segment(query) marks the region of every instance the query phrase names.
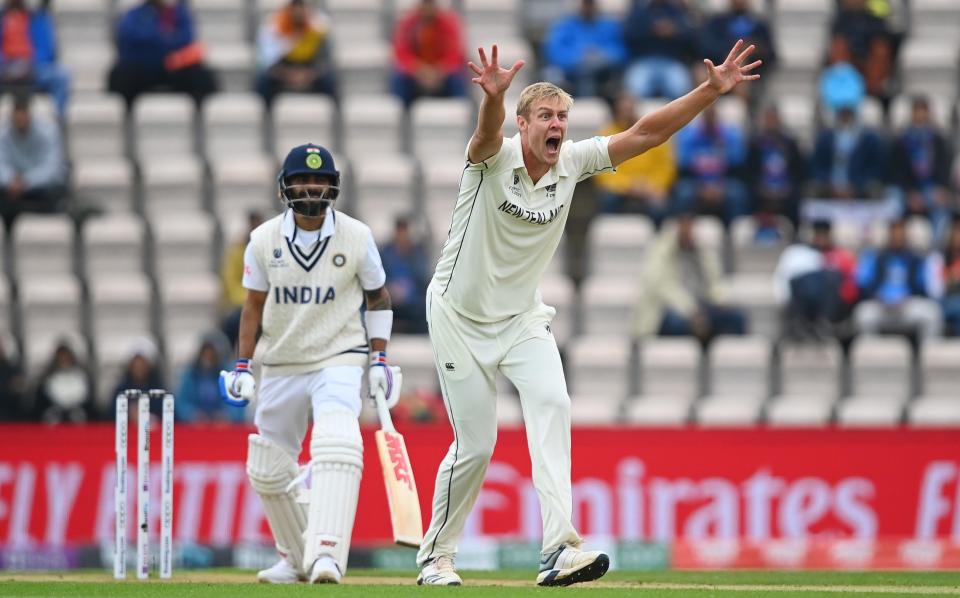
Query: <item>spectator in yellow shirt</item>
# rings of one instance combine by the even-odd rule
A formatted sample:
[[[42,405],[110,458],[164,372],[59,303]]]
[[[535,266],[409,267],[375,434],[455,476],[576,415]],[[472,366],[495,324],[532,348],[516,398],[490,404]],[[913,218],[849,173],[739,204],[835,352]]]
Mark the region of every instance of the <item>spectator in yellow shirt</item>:
[[[640,213],[648,215],[658,228],[667,215],[670,190],[677,176],[677,169],[671,141],[667,142],[621,164],[614,173],[603,173],[592,178],[598,190],[603,213]],[[628,94],[622,93],[613,102],[613,121],[598,133],[603,136],[613,135],[629,128],[639,118],[633,98]]]
[[[234,240],[225,248],[221,268],[221,302],[223,317],[220,328],[231,342],[236,341],[239,330],[240,313],[246,297],[246,290],[242,285],[244,265],[244,254],[250,233],[264,221],[263,214],[256,210],[252,210],[247,214],[248,222],[248,229],[247,234],[240,238]]]

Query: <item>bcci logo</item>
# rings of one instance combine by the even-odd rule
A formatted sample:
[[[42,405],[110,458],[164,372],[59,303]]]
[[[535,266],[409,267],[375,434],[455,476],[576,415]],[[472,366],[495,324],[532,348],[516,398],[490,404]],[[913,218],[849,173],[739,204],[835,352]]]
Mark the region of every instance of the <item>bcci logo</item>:
[[[519,184],[519,176],[518,174],[514,174],[513,183],[514,187],[515,186]]]
[[[281,249],[277,248],[276,247],[273,251],[273,256],[276,260],[277,259],[281,258],[282,254],[282,253]]]
[[[323,162],[322,158],[319,154],[319,149],[314,147],[306,148],[307,155],[305,160],[305,164],[312,169],[318,169],[322,166]]]
[[[346,257],[342,254],[339,253],[333,256],[333,264],[337,267],[343,267],[346,261]]]

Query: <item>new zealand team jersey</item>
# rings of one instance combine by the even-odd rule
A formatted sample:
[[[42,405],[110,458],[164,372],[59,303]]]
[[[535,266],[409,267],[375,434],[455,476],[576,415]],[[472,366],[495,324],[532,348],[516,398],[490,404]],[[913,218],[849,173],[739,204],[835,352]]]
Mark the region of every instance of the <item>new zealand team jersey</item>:
[[[576,184],[597,173],[613,170],[608,152],[609,137],[597,137],[577,142],[563,142],[557,163],[534,185],[524,165],[519,132],[513,138],[505,138],[498,153],[477,164],[467,162],[462,174],[451,227],[430,286],[430,291],[440,296],[463,316],[479,322],[495,322],[527,311],[540,304],[539,283],[560,241]]]

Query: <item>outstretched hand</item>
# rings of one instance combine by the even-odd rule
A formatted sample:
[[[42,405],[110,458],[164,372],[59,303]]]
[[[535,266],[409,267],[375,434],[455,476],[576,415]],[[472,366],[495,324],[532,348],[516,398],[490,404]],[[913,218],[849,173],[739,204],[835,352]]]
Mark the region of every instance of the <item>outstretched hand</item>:
[[[492,47],[490,62],[488,62],[486,54],[483,48],[478,48],[481,66],[477,66],[474,62],[468,62],[468,67],[478,76],[472,78],[472,82],[480,86],[488,96],[497,96],[504,93],[509,87],[515,75],[525,64],[523,60],[518,61],[509,69],[500,68],[498,61],[498,48],[495,43]]]
[[[708,84],[721,95],[730,91],[741,82],[759,79],[760,74],[750,74],[750,72],[761,65],[763,61],[757,60],[747,65],[743,64],[755,49],[755,45],[751,45],[741,52],[744,43],[741,38],[736,43],[722,64],[716,67],[710,59],[704,59],[704,63],[708,69]]]

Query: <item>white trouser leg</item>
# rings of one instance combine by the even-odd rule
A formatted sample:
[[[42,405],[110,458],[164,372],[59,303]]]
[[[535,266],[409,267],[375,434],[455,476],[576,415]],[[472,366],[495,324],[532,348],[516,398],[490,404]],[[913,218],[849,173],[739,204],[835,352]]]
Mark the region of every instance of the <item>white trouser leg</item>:
[[[430,309],[430,332],[444,401],[454,433],[454,440],[440,465],[437,475],[430,523],[417,556],[418,566],[438,556],[454,556],[462,530],[478,496],[496,441],[496,391],[494,383],[494,369],[477,364],[474,353],[467,349],[456,319],[434,303]]]
[[[546,333],[522,341],[512,347],[501,364],[501,370],[513,383],[519,392],[532,466],[532,479],[539,498],[543,523],[543,554],[550,554],[563,544],[578,547],[582,541],[572,524],[571,455],[571,439],[570,399],[567,390],[560,358],[554,338]]]
[[[311,384],[311,394],[314,406],[314,424],[311,440],[311,483],[307,530],[305,535],[304,568],[308,574],[314,561],[321,555],[329,555],[335,559],[342,573],[346,572],[352,532],[356,511],[363,465],[363,447],[358,423],[359,395],[363,368],[349,367],[326,368]],[[349,409],[348,404],[357,408]]]

